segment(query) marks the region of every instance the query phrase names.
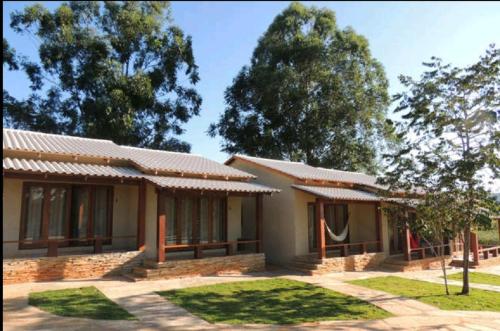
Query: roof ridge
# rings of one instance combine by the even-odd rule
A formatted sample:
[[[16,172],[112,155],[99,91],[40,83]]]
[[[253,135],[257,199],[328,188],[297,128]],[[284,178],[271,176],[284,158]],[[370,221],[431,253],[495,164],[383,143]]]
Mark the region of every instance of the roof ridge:
[[[335,171],[347,173],[359,174],[372,177],[376,177],[376,175],[370,175],[362,172],[354,171],[349,171],[336,169],[321,167],[314,167],[316,168],[331,171]]]
[[[234,156],[238,157],[254,159],[258,159],[265,160],[269,161],[286,163],[299,164],[303,165],[310,166],[302,162],[294,161],[281,160],[268,158],[259,157],[251,156],[240,154],[234,154]]]
[[[47,133],[44,132],[27,130],[10,128],[3,128],[4,131],[14,131],[23,132],[27,134],[43,135],[48,136],[53,136],[66,138],[73,139],[89,140],[100,141],[109,142],[117,146],[120,146],[111,140],[107,139],[95,138],[85,137],[70,135],[63,134]]]
[[[145,150],[154,152],[167,153],[184,155],[189,156],[196,156],[204,158],[211,161],[216,162],[216,161],[211,160],[206,157],[202,156],[203,155],[198,154],[183,152],[169,151],[156,149],[141,147],[130,146],[124,145],[116,145],[122,148],[133,149]]]

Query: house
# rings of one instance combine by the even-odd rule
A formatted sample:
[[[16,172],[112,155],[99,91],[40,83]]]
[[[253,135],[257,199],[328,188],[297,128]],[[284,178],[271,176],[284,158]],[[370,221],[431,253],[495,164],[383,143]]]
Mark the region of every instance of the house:
[[[427,268],[436,260],[430,256],[430,249],[411,245],[411,235],[408,228],[400,229],[397,221],[387,216],[384,211],[389,205],[402,202],[397,197],[385,198],[379,193],[387,188],[376,183],[376,177],[360,173],[314,167],[301,163],[253,157],[242,155],[233,155],[225,164],[256,176],[258,183],[281,189],[281,194],[265,197],[263,201],[263,217],[266,224],[264,232],[264,251],[269,262],[316,274],[333,271],[361,270],[374,267],[382,263],[389,267],[399,270],[414,268],[415,263],[420,268]],[[243,199],[243,224],[250,223],[246,220],[254,218],[254,202],[248,199]],[[408,212],[414,214],[414,208],[408,207]],[[449,255],[451,245],[446,247]]]
[[[96,277],[133,272],[134,277],[171,277],[232,271],[246,271],[263,269],[265,261],[262,245],[263,217],[263,197],[280,191],[255,182],[254,175],[196,155],[122,146],[111,141],[25,131],[3,128],[3,283],[72,278]],[[242,198],[254,200],[253,227],[242,226],[241,208]]]

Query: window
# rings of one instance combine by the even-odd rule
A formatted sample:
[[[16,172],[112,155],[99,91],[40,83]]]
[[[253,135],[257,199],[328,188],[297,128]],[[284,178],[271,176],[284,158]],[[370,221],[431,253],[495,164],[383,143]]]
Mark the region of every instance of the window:
[[[317,239],[316,238],[316,232],[315,215],[316,213],[315,208],[315,204],[313,203],[308,203],[308,227],[309,247],[310,251],[317,248],[316,243]]]
[[[19,248],[34,248],[47,247],[46,243],[41,244],[35,241],[48,239],[61,239],[80,238],[84,239],[95,236],[110,237],[112,225],[112,187],[84,185],[73,186],[64,184],[32,183],[25,183],[23,190],[23,202],[21,221],[20,241],[34,241],[33,243],[20,243]],[[70,242],[61,242],[59,246],[72,245],[80,245],[89,241]],[[110,240],[105,240],[104,243],[110,243]]]
[[[209,197],[203,197],[169,196],[165,196],[166,230],[166,245],[202,243],[219,242],[226,240],[226,214],[227,204],[225,198]]]

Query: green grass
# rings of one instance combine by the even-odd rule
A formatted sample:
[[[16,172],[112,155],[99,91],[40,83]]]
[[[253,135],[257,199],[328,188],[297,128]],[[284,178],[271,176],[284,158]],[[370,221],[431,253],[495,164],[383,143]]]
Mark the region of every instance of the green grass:
[[[500,311],[500,293],[496,292],[476,289],[471,289],[469,295],[459,295],[462,287],[454,286],[450,286],[450,294],[448,297],[444,292],[444,286],[440,284],[408,279],[392,276],[380,277],[350,281],[349,283],[366,287],[413,299],[432,305],[444,310],[462,310],[485,311]]]
[[[110,300],[96,288],[92,286],[87,287],[39,292],[30,293],[28,303],[50,313],[67,317],[75,317],[106,320],[135,320],[136,318],[118,305]]]
[[[470,283],[486,284],[491,285],[500,286],[500,276],[498,275],[484,273],[476,272],[471,272],[470,271],[469,276]],[[462,281],[462,273],[460,272],[461,273],[456,273],[449,275],[448,274],[448,279],[460,281]]]
[[[293,324],[316,321],[339,320],[378,319],[391,316],[391,314],[367,302],[326,289],[298,281],[278,278],[274,279],[227,283],[169,291],[157,292],[163,297],[211,323],[241,324],[246,323],[287,324]]]
[[[478,234],[478,240],[480,244],[485,245],[500,245],[500,241],[498,229],[498,222],[494,220],[492,227],[492,229],[486,230],[479,230],[475,232]]]

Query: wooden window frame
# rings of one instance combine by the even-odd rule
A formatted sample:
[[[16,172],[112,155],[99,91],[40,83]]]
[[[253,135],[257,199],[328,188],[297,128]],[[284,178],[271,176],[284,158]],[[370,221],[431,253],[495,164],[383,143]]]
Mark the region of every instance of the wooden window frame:
[[[223,196],[219,194],[207,194],[201,195],[195,192],[182,192],[160,191],[157,194],[162,194],[166,197],[173,198],[175,202],[174,203],[176,209],[174,222],[176,223],[175,238],[175,244],[168,244],[165,237],[165,245],[171,246],[180,245],[186,245],[186,243],[182,243],[182,223],[183,214],[182,210],[186,197],[193,200],[191,236],[192,243],[187,242],[187,245],[200,243],[201,233],[201,198],[207,198],[208,208],[208,217],[207,221],[208,231],[208,243],[215,243],[213,229],[214,222],[213,217],[213,203],[214,199],[222,199],[221,207],[223,212],[222,217],[222,225],[223,237],[221,243],[226,242],[228,237],[227,196]],[[178,251],[191,250],[191,248],[179,248]],[[167,222],[171,222],[171,220],[167,219]]]
[[[42,211],[40,229],[40,240],[49,240],[48,236],[50,216],[50,190],[53,188],[67,188],[67,193],[66,200],[65,231],[64,235],[66,239],[73,239],[71,231],[71,216],[73,192],[75,187],[86,187],[89,191],[89,225],[87,228],[87,237],[93,238],[93,214],[95,202],[93,198],[96,187],[107,187],[107,199],[108,207],[107,214],[106,237],[112,237],[113,214],[114,186],[110,185],[80,184],[45,182],[35,182],[27,181],[23,183],[21,201],[21,208],[19,238],[19,242],[18,249],[22,250],[31,249],[40,249],[49,247],[47,243],[25,243],[25,236],[27,225],[27,221],[26,217],[27,211],[26,195],[31,187],[43,187],[43,193]],[[62,241],[58,242],[58,247],[79,246],[86,246],[94,244],[88,240],[76,241]],[[112,243],[111,238],[102,241],[102,243],[108,245]]]

